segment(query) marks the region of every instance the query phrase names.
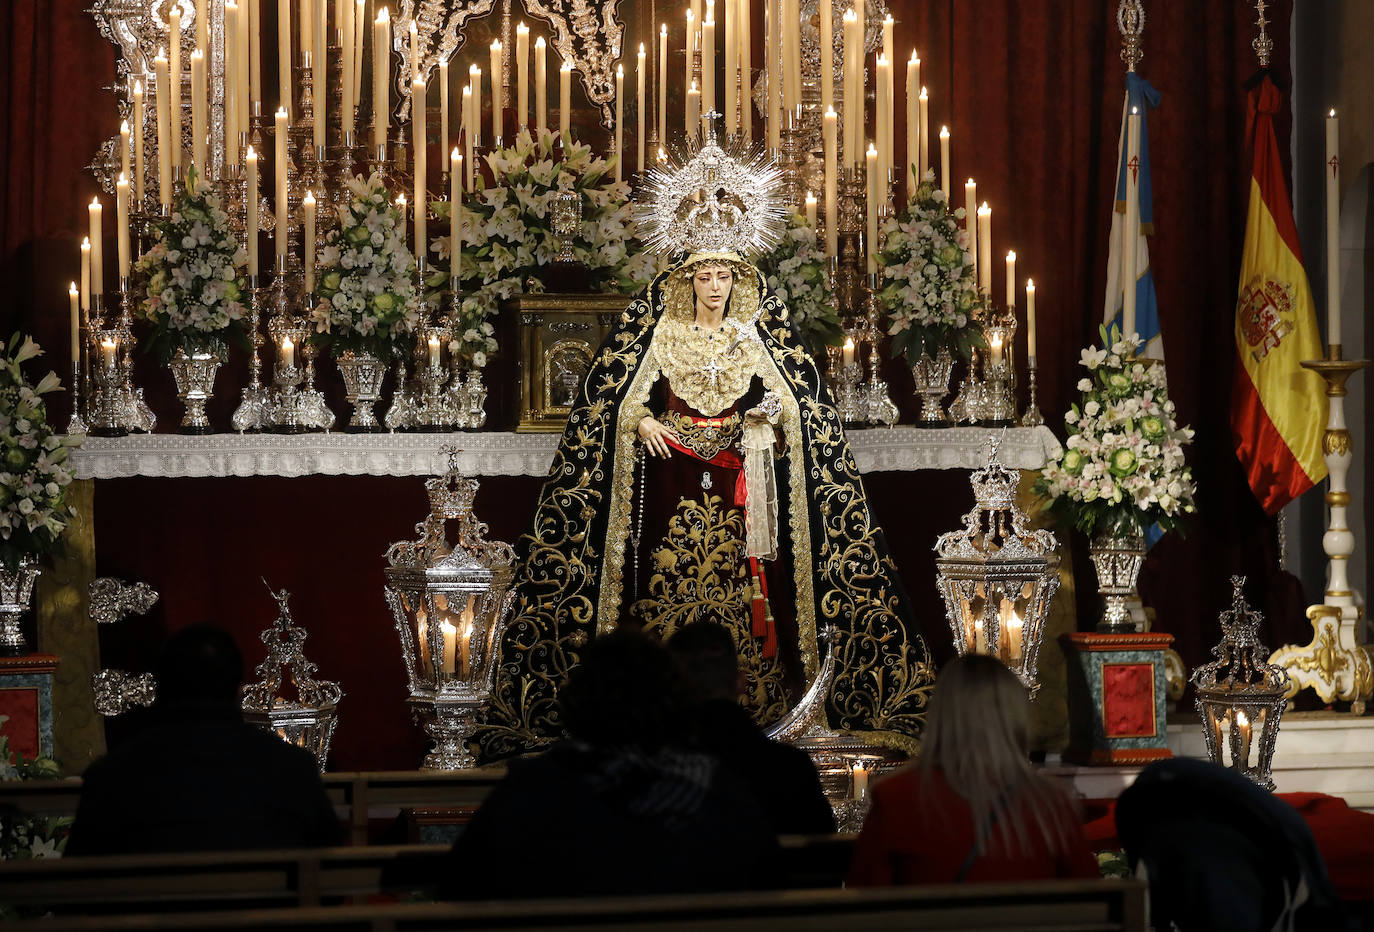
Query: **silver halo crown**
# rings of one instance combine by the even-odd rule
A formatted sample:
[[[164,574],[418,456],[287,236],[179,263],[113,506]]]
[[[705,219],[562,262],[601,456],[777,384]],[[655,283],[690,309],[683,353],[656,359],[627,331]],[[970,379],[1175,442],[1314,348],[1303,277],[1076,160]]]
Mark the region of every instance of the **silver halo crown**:
[[[771,158],[759,151],[748,151],[734,144],[719,145],[712,127],[704,144],[682,164],[651,168],[646,173],[636,209],[637,226],[648,249],[667,257],[683,254],[735,255],[750,260],[779,243],[786,225],[786,214],[781,203],[782,173]]]

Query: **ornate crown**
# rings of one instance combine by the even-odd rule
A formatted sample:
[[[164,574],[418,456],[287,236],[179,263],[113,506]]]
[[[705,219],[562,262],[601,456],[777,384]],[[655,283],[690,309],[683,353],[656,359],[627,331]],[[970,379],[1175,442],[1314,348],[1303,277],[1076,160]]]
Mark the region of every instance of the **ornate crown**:
[[[704,254],[725,255],[753,258],[779,243],[787,220],[781,203],[782,173],[770,157],[735,146],[721,147],[712,131],[703,145],[683,165],[651,168],[647,173],[635,214],[643,241],[652,250],[665,256]]]

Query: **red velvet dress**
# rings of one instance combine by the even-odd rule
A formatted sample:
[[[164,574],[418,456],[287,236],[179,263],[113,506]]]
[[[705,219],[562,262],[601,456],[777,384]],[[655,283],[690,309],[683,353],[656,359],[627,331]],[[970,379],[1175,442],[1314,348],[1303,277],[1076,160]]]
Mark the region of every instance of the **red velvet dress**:
[[[928,781],[914,768],[907,768],[875,784],[871,808],[857,841],[847,882],[851,886],[872,886],[953,883],[976,839],[969,805],[948,784],[938,772]],[[1047,879],[1100,878],[1101,874],[1079,819],[1071,818],[1066,826],[1069,844],[1066,852],[1052,853],[1032,826],[1026,853],[1014,842],[1010,850],[998,832],[993,830],[982,855],[975,859],[964,880],[968,882],[1011,882]]]
[[[635,486],[626,578],[633,581],[626,597],[631,613],[652,633],[666,639],[682,626],[696,620],[716,620],[733,632],[747,683],[744,701],[761,725],[776,720],[797,700],[802,682],[801,661],[796,627],[790,550],[783,532],[775,561],[750,561],[745,544],[747,498],[741,480],[742,463],[739,447],[743,412],[756,405],[764,391],[757,377],[743,398],[712,417],[706,418],[673,393],[666,378],[657,382],[648,404],[652,413],[680,438],[668,459],[645,455]],[[756,608],[757,580],[766,595]]]

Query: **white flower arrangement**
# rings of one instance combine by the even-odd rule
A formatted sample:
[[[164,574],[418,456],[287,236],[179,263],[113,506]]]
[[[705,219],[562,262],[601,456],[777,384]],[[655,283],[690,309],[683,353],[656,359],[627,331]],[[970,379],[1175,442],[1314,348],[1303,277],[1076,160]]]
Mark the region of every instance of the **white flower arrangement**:
[[[905,354],[912,363],[920,355],[936,356],[941,349],[948,349],[955,357],[968,359],[973,348],[985,346],[979,327],[970,326],[980,305],[974,262],[963,221],[966,215],[963,207],[950,211],[947,198],[936,182],[934,172],[927,172],[903,211],[885,221],[881,229],[883,248],[876,258],[881,268],[879,300],[887,313],[893,355]]]
[[[464,198],[459,236],[462,248],[457,272],[464,292],[456,332],[461,354],[479,369],[496,347],[491,321],[503,301],[518,293],[542,291],[541,270],[554,260],[558,245],[552,229],[552,199],[560,191],[575,190],[582,194],[582,223],[572,245],[577,260],[588,269],[592,290],[633,293],[651,281],[656,271],[655,259],[636,241],[629,183],[612,181],[611,162],[593,154],[589,146],[572,141],[560,159],[554,151],[558,133],[547,130],[536,134],[522,128],[511,146],[486,155],[490,184],[479,174],[473,194]],[[438,258],[430,284],[442,284],[449,277],[453,253],[451,236],[437,239],[429,246]]]
[[[184,186],[178,191],[169,217],[157,223],[157,241],[138,262],[137,269],[147,275],[146,297],[140,306],[143,316],[155,325],[151,342],[165,363],[177,352],[214,352],[226,358],[225,338],[238,328],[248,309],[241,301],[244,285],[238,269],[248,261],[245,249],[236,241],[219,197],[193,166],[188,172]]]
[[[779,245],[760,259],[759,267],[766,277],[768,285],[786,305],[804,341],[813,353],[822,353],[826,346],[840,345],[843,337],[823,246],[819,243],[815,229],[807,224],[802,216],[794,214]]]
[[[1109,332],[1102,327],[1103,348],[1083,349],[1080,361],[1090,374],[1078,382],[1083,403],[1073,405],[1064,418],[1070,432],[1061,456],[1044,467],[1036,487],[1075,527],[1087,534],[1140,534],[1155,525],[1166,531],[1176,528],[1184,515],[1194,512],[1196,487],[1182,448],[1195,434],[1191,429],[1177,426],[1175,405],[1168,397],[1164,367],[1137,358],[1138,337],[1123,338],[1115,327]]]
[[[0,564],[13,573],[25,556],[41,560],[53,552],[74,511],[65,499],[65,491],[74,478],[67,464],[69,450],[83,442],[85,436],[56,434],[47,421],[46,406],[42,396],[61,387],[57,375],[51,371],[34,386],[27,383],[20,365],[43,352],[31,338],[15,334],[10,340],[0,367]]]
[[[346,351],[369,354],[386,361],[403,355],[402,339],[419,324],[419,304],[414,280],[415,260],[406,243],[401,215],[391,202],[381,175],[374,173],[368,178],[354,177],[346,183],[351,196],[349,205],[340,211],[340,226],[330,232],[320,255],[317,284],[319,299],[312,313],[317,329],[316,341],[327,345],[335,357]]]

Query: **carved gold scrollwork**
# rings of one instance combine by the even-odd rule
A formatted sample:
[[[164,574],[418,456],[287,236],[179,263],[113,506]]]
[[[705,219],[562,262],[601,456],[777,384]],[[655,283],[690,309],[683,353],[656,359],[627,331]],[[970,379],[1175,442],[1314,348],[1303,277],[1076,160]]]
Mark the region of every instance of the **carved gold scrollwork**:
[[[1343,429],[1328,429],[1323,433],[1322,445],[1324,455],[1332,455],[1345,456],[1350,455],[1352,446],[1351,436],[1349,430]]]
[[[1271,663],[1284,667],[1291,677],[1285,696],[1292,699],[1301,688],[1311,688],[1323,702],[1349,701],[1357,715],[1363,711],[1364,702],[1374,694],[1374,672],[1368,654],[1353,642],[1357,619],[1344,617],[1340,606],[1313,605],[1306,611],[1314,632],[1312,641],[1305,646],[1286,645],[1275,651],[1269,658]]]

